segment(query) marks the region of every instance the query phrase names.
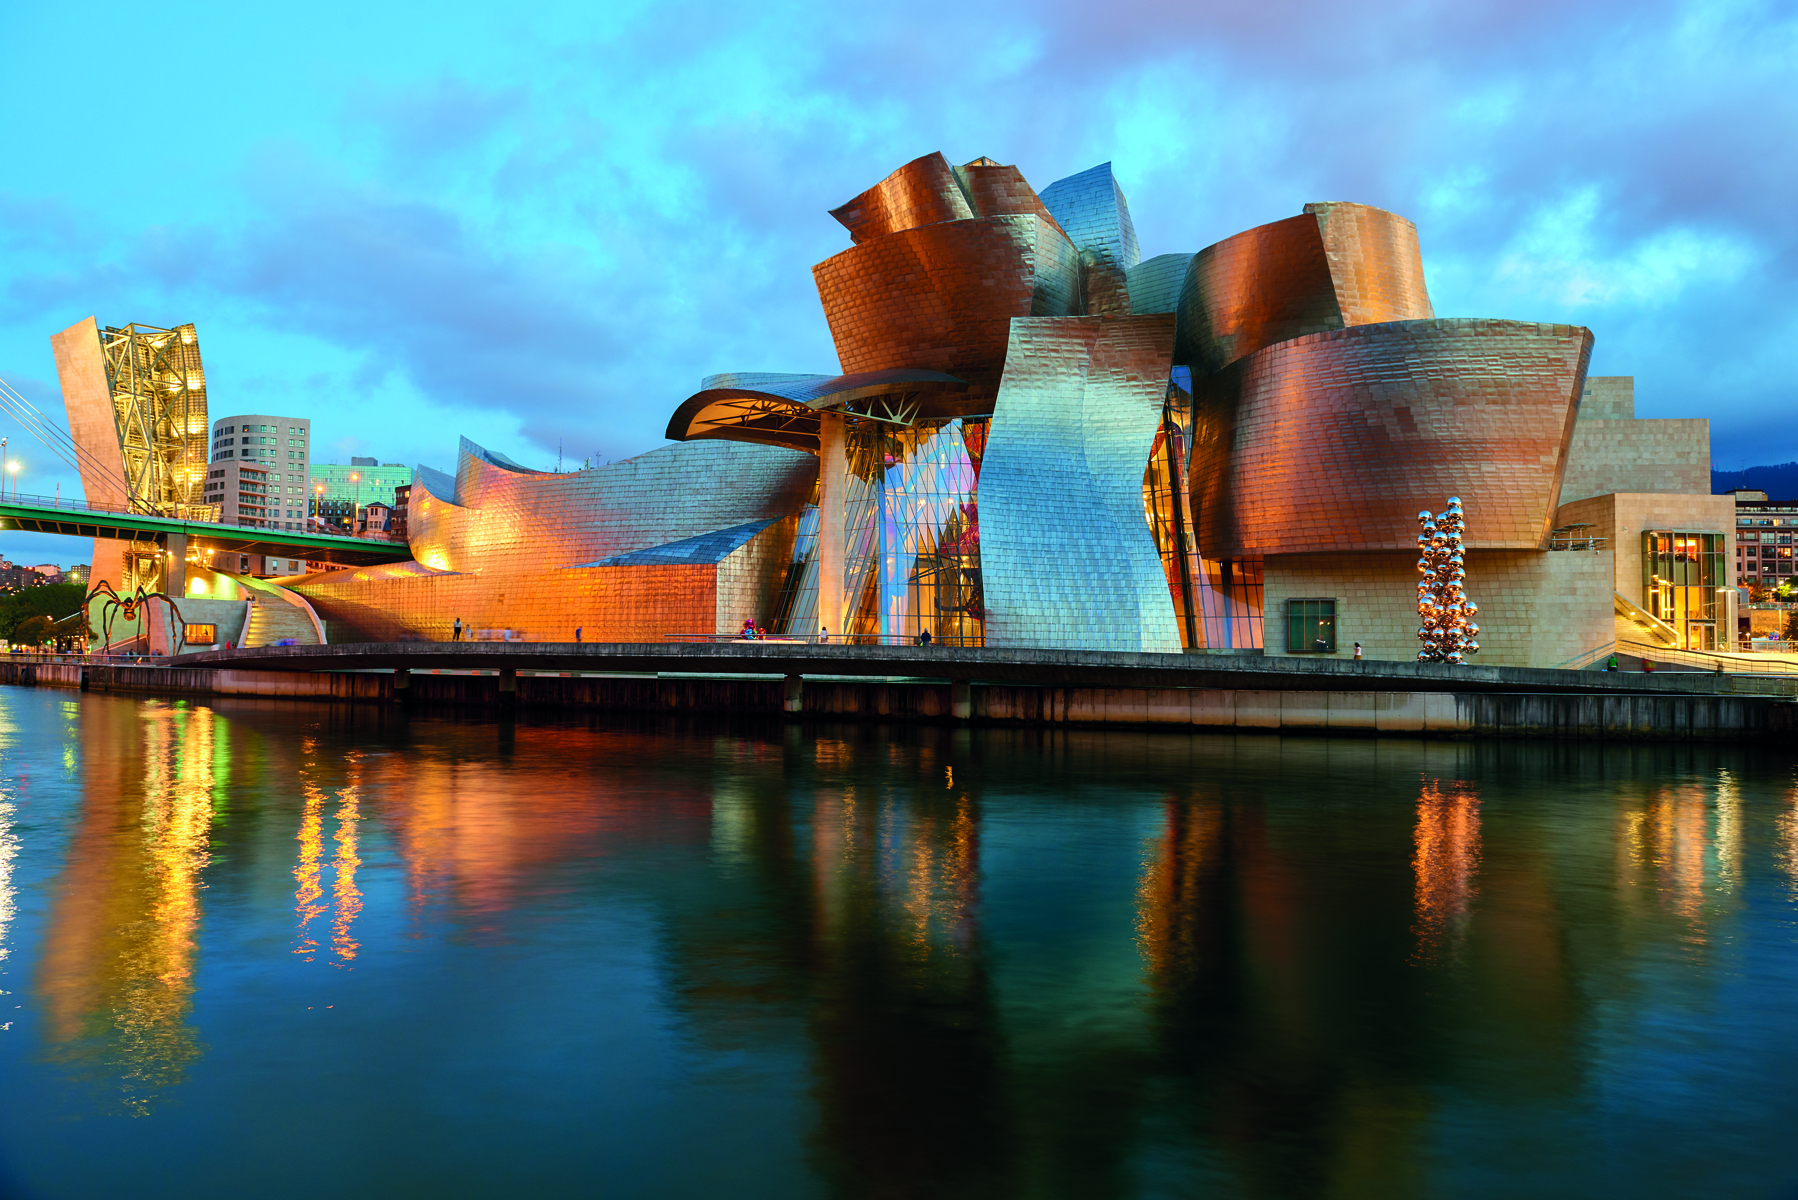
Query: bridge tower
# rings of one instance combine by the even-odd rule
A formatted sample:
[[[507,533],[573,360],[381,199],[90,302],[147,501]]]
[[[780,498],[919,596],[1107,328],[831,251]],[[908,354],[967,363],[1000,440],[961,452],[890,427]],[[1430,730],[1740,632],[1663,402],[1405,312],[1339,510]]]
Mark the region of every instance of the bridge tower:
[[[138,324],[101,328],[93,316],[51,337],[72,438],[82,450],[80,468],[87,501],[136,512],[192,520],[217,520],[217,508],[202,502],[209,458],[209,427],[205,378],[193,324],[164,328]],[[95,539],[92,580],[106,580],[122,591],[144,586],[156,590],[184,574],[178,567],[171,572],[166,550],[155,542]]]

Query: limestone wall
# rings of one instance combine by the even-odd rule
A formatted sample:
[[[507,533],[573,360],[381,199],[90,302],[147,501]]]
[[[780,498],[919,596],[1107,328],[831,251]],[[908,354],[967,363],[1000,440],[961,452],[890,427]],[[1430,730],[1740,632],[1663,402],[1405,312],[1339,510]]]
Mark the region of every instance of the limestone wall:
[[[1467,559],[1468,593],[1479,605],[1479,665],[1554,667],[1613,640],[1612,564],[1608,552],[1472,551]],[[1270,656],[1286,655],[1286,600],[1299,597],[1336,600],[1337,658],[1349,658],[1357,640],[1369,659],[1412,660],[1418,652],[1415,554],[1388,552],[1361,554],[1276,556],[1264,560],[1265,652]]]

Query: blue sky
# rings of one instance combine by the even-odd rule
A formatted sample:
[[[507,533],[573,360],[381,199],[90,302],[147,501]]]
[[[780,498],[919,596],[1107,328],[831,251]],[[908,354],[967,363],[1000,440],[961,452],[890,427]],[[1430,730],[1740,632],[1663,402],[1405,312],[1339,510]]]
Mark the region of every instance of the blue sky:
[[[1511,3],[1032,3],[464,5],[324,2],[285,10],[243,4],[74,5],[15,0],[0,7],[5,158],[0,160],[0,377],[60,414],[49,334],[81,319],[198,324],[214,413],[288,411],[312,417],[320,455],[451,466],[458,434],[542,467],[621,457],[659,446],[667,414],[712,371],[838,369],[808,269],[849,242],[825,212],[920,153],[1015,162],[1036,186],[1110,159],[1131,203],[1145,256],[1203,246],[1321,199],[1371,202],[1417,221],[1438,314],[1574,322],[1595,330],[1594,373],[1636,375],[1640,416],[1709,416],[1717,467],[1798,459],[1792,400],[1798,365],[1798,235],[1795,230],[1798,10],[1793,4]],[[0,433],[24,442],[24,492],[77,491],[75,477],[0,416]],[[0,553],[17,561],[77,561],[87,543],[5,534]]]

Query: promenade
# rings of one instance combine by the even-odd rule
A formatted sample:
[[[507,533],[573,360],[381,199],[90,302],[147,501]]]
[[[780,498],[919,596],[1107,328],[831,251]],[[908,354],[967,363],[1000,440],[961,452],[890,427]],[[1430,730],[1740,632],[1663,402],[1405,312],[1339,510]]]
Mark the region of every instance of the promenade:
[[[20,659],[0,662],[0,683],[193,698],[224,697],[477,708],[496,713],[610,711],[760,715],[798,719],[962,722],[1056,727],[1127,726],[1226,732],[1646,740],[1787,741],[1798,727],[1798,679],[1708,672],[1620,673],[1236,655],[1166,655],[1057,650],[860,646],[772,642],[602,644],[546,643],[392,643],[260,648],[191,654],[142,664]]]

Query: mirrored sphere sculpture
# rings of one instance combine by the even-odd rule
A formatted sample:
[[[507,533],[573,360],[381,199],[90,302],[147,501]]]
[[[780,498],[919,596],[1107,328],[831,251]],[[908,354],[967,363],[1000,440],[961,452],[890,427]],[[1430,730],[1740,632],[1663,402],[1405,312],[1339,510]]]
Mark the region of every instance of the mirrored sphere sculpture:
[[[1427,511],[1419,512],[1419,565],[1418,610],[1423,622],[1417,634],[1423,645],[1418,654],[1419,661],[1459,664],[1480,649],[1475,637],[1479,627],[1471,622],[1479,607],[1466,597],[1464,586],[1465,571],[1463,550],[1464,518],[1460,498],[1452,496],[1440,517]]]

